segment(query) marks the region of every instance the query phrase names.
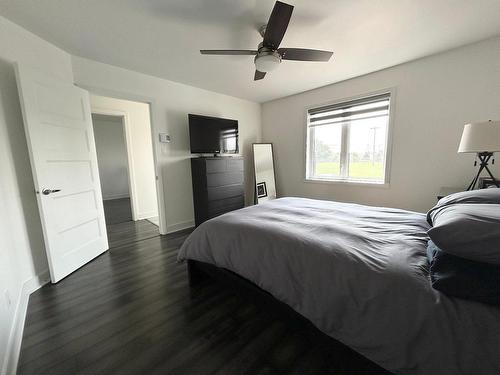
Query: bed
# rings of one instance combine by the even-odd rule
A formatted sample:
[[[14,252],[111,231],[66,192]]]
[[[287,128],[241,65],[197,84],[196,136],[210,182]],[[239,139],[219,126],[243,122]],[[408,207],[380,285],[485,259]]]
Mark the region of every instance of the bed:
[[[500,308],[472,301],[449,297],[433,289],[430,283],[426,253],[428,223],[424,214],[394,209],[298,198],[281,198],[261,205],[249,207],[223,215],[203,223],[187,239],[179,251],[179,261],[188,260],[193,264],[209,264],[214,268],[234,273],[266,292],[298,313],[324,333],[348,346],[387,370],[397,374],[500,374]]]

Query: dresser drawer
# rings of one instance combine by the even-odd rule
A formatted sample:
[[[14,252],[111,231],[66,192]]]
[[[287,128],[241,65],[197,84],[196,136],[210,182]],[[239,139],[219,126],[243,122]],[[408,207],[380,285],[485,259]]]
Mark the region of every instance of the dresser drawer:
[[[207,187],[214,187],[230,185],[238,184],[242,184],[244,180],[243,172],[229,172],[225,173],[215,173],[207,174]]]
[[[208,202],[208,208],[209,212],[212,211],[221,210],[228,207],[232,208],[233,207],[237,206],[237,208],[243,208],[244,206],[244,199],[243,195],[238,196],[222,199],[211,201]]]
[[[227,161],[226,159],[221,157],[222,158],[216,159],[210,159],[206,160],[206,172],[207,174],[214,173],[221,173],[226,172],[227,168]]]
[[[243,184],[239,184],[235,185],[227,186],[207,188],[208,201],[218,200],[233,197],[240,196],[244,196],[244,188]]]
[[[209,174],[215,173],[236,172],[241,172],[244,170],[243,159],[239,158],[221,157],[217,159],[212,159],[206,160],[206,173]]]
[[[243,172],[244,168],[243,159],[229,158],[227,161],[227,171],[230,172]]]
[[[209,209],[208,212],[208,217],[211,218],[221,215],[228,212],[243,208],[243,206],[239,203],[235,203],[230,205],[221,207],[216,209]]]

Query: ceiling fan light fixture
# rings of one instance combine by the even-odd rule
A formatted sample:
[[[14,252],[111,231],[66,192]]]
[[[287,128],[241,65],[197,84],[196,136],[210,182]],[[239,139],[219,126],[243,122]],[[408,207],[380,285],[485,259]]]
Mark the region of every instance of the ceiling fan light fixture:
[[[254,81],[261,81],[266,75],[266,73],[273,71],[279,66],[282,60],[328,62],[333,54],[331,51],[318,50],[305,48],[279,48],[289,24],[294,7],[281,1],[276,1],[267,24],[260,28],[259,32],[263,39],[259,44],[256,50],[200,50],[201,53],[207,55],[248,55],[255,56],[254,61],[256,69],[254,73]]]
[[[278,67],[281,62],[281,56],[276,52],[269,52],[259,53],[255,58],[255,66],[258,71],[266,73],[274,70]]]

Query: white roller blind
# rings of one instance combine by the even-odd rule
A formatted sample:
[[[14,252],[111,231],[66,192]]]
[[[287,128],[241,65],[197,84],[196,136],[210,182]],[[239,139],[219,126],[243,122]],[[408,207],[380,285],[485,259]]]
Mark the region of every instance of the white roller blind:
[[[342,122],[373,118],[389,115],[390,93],[383,94],[374,96],[337,104],[312,109],[308,110],[309,119],[308,123],[309,127],[319,126],[327,124],[341,123]]]

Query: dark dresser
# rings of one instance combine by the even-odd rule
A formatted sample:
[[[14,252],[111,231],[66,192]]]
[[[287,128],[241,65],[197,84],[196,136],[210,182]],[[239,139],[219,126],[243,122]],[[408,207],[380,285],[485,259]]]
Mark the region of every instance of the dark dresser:
[[[218,216],[227,212],[242,208],[244,207],[244,169],[242,157],[200,157],[191,159],[193,198],[196,226],[211,218]]]

